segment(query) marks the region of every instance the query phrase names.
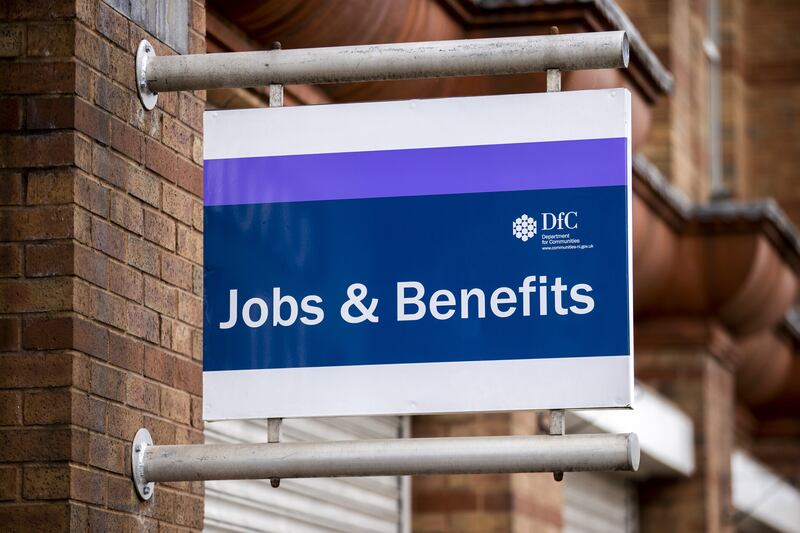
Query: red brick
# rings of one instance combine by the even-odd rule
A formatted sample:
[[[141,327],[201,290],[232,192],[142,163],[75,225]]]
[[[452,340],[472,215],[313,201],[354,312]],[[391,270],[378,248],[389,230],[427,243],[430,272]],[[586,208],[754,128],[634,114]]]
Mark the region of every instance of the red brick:
[[[90,293],[91,316],[96,319],[102,322],[123,330],[127,328],[127,305],[124,299],[99,289],[91,288]]]
[[[106,501],[106,485],[107,475],[96,471],[83,468],[73,467],[70,470],[70,498],[96,505],[104,505]]]
[[[0,63],[0,94],[33,94],[56,93],[68,93],[74,90],[75,84],[75,67],[73,63],[63,62],[11,63]]]
[[[162,317],[161,324],[161,345],[179,353],[189,356],[192,356],[192,328],[189,326],[180,322],[172,320]]]
[[[97,77],[96,84],[95,101],[100,106],[123,120],[127,120],[131,113],[131,106],[136,104],[133,101],[134,95],[128,90],[119,85],[115,84],[109,79],[105,77]]]
[[[37,97],[28,97],[26,104],[26,127],[29,130],[46,129],[59,129],[72,128],[74,124],[74,99],[70,96],[57,96]]]
[[[43,428],[0,428],[0,438],[4,444],[0,448],[0,462],[47,461],[69,460],[72,455],[72,442],[70,429],[63,427],[47,427]]]
[[[162,268],[161,271],[161,277],[166,282],[186,290],[192,290],[193,277],[193,268],[191,263],[171,253],[163,253],[161,261]]]
[[[22,503],[4,506],[0,507],[0,522],[12,532],[70,531],[70,519],[69,506],[61,503],[43,505],[37,502],[36,504],[30,503]]]
[[[164,116],[162,135],[162,139],[164,144],[176,150],[178,153],[190,158],[192,157],[193,141],[192,131],[177,120],[169,116]]]
[[[126,243],[127,239],[124,231],[98,218],[92,217],[92,243],[93,247],[123,262],[126,260]]]
[[[175,251],[175,223],[167,217],[153,211],[145,210],[144,215],[144,235],[146,239],[171,251]]]
[[[202,299],[180,291],[178,301],[178,318],[183,321],[195,327],[202,327],[203,313]]]
[[[74,125],[77,130],[104,144],[108,144],[110,140],[110,115],[101,109],[88,103],[80,98],[76,98],[74,102]]]
[[[128,53],[124,50],[112,46],[110,53],[110,73],[113,80],[119,83],[123,86],[133,91],[136,91],[135,80],[135,60],[133,55]]]
[[[181,358],[176,358],[174,367],[174,384],[177,388],[198,396],[202,396],[202,365],[194,361]]]
[[[8,388],[66,386],[72,384],[72,355],[65,353],[39,354],[25,353],[27,354],[9,354],[0,356],[0,387]]]
[[[0,205],[18,205],[22,203],[23,199],[22,193],[23,189],[22,174],[17,172],[4,172],[0,174]]]
[[[88,530],[92,532],[96,531],[107,532],[129,532],[156,533],[159,529],[159,525],[152,520],[141,516],[136,516],[124,514],[114,511],[90,507],[88,510]]]
[[[155,276],[159,276],[160,268],[159,256],[160,252],[157,247],[141,239],[129,234],[127,244],[128,248],[129,264],[137,269]]]
[[[73,332],[73,317],[69,316],[44,316],[38,315],[24,319],[23,328],[23,337],[22,342],[23,348],[30,350],[41,350],[64,349],[72,348]]]
[[[74,271],[76,275],[85,280],[100,287],[105,288],[108,286],[109,277],[109,259],[103,254],[91,249],[81,246],[75,247]]]
[[[144,375],[168,385],[173,385],[174,379],[175,356],[169,354],[163,350],[149,346],[145,347],[144,371]]]
[[[138,511],[140,504],[132,483],[128,478],[113,476],[108,476],[108,492],[107,503],[109,508],[119,511],[133,513]]]
[[[193,210],[193,227],[202,233],[204,230],[204,221],[203,206],[202,202],[195,202]]]
[[[33,135],[9,135],[0,137],[0,168],[36,167],[69,165],[75,162],[75,137],[72,132],[64,131],[57,131]]]
[[[0,426],[7,426],[22,425],[22,417],[23,397],[21,392],[15,391],[4,391],[0,390]]]
[[[75,14],[75,2],[68,0],[56,0],[43,2],[39,1],[23,0],[5,0],[0,9],[0,19],[21,20],[43,20],[63,18],[69,18]]]
[[[72,424],[96,432],[105,432],[106,428],[106,412],[107,406],[114,404],[82,392],[73,392],[72,397]]]
[[[202,35],[206,35],[206,12],[203,4],[196,1],[191,3],[190,23],[192,29]]]
[[[141,205],[134,199],[122,193],[112,192],[110,200],[110,219],[114,222],[128,230],[140,235],[143,233],[143,211]]]
[[[87,173],[91,173],[92,165],[92,148],[93,142],[85,136],[76,132],[74,139],[74,163],[77,168],[82,170]]]
[[[72,279],[63,277],[57,278],[45,278],[25,280],[16,280],[16,279],[0,281],[0,313],[35,312],[69,310],[72,304]]]
[[[143,162],[144,146],[144,137],[141,132],[115,118],[111,118],[111,146],[132,159],[137,162]]]
[[[109,73],[109,47],[104,40],[84,29],[79,24],[75,38],[75,56],[93,68],[105,74]]]
[[[122,48],[126,48],[128,39],[128,20],[105,3],[101,3],[97,6],[96,21],[96,27],[98,31]]]
[[[201,234],[183,226],[178,226],[178,245],[177,250],[180,255],[198,264],[202,264],[203,259],[202,238]]]
[[[125,474],[125,448],[123,441],[94,433],[89,435],[89,464],[99,468],[120,474]]]
[[[164,185],[163,190],[163,211],[190,226],[193,224],[194,208],[194,201],[192,197],[179,189],[168,185]]]
[[[127,390],[126,403],[135,408],[157,414],[160,408],[160,387],[154,383],[132,374],[127,375]]]
[[[112,263],[111,274],[109,278],[109,287],[111,291],[115,293],[140,303],[143,301],[143,285],[142,274],[138,271],[129,267],[116,263]]]
[[[178,524],[197,529],[202,529],[203,525],[203,499],[201,498],[179,493],[176,498],[174,521]]]
[[[26,466],[23,471],[23,495],[26,499],[33,500],[62,499],[70,498],[69,481],[70,476],[68,465],[60,465],[58,466]]]
[[[126,394],[125,388],[126,382],[125,372],[118,370],[106,365],[93,361],[91,365],[91,391],[95,394],[114,400],[122,402],[125,398]]]
[[[173,92],[166,93],[160,93],[158,100],[157,107],[163,110],[167,114],[175,116],[177,111],[177,93]]]
[[[20,24],[0,24],[0,57],[16,57],[22,55],[23,51],[24,35],[24,27]]]
[[[125,440],[131,440],[139,428],[143,427],[143,415],[138,411],[126,406],[109,403],[107,407],[108,423],[108,435],[116,437]]]
[[[15,351],[19,349],[20,343],[20,320],[16,317],[2,317],[0,320],[0,352]]]
[[[160,180],[159,179],[140,168],[132,168],[128,180],[127,187],[132,196],[140,199],[157,208],[160,206],[161,194]]]
[[[73,206],[48,206],[46,207],[7,208],[0,208],[0,241],[21,241],[47,239],[68,238],[73,236]]]
[[[198,197],[202,198],[203,194],[203,175],[202,168],[193,162],[179,157],[177,161],[177,181],[178,185]]]
[[[202,431],[203,427],[202,408],[202,399],[198,397],[192,397],[192,402],[191,406],[192,412],[192,419],[191,421],[192,427],[196,428]]]
[[[20,130],[22,126],[22,100],[19,98],[0,98],[0,131]],[[0,29],[0,33],[2,33],[2,29]]]
[[[123,190],[127,188],[133,174],[139,170],[135,166],[119,156],[106,149],[97,149],[93,151],[93,171],[94,175],[105,180]]]
[[[145,163],[146,167],[173,182],[177,182],[177,161],[178,157],[176,153],[159,142],[148,138],[146,141],[146,152]]]
[[[109,335],[109,352],[108,361],[116,366],[138,373],[142,373],[144,366],[144,346],[141,342],[129,337],[110,332]]]
[[[17,277],[21,275],[22,271],[22,247],[14,244],[0,244],[0,277]]]
[[[191,407],[189,394],[185,392],[169,388],[163,388],[161,394],[161,415],[165,417],[180,423],[189,424],[191,417]]]
[[[178,112],[178,117],[186,124],[198,132],[202,133],[203,123],[203,114],[205,106],[203,101],[193,96],[190,93],[183,92],[179,93]]]
[[[144,291],[144,298],[146,306],[162,314],[175,318],[178,314],[178,306],[177,289],[152,278],[145,276]]]
[[[199,296],[203,295],[203,267],[198,265],[193,267],[193,282],[192,291],[195,295]]]
[[[41,391],[33,391],[25,392],[24,397],[24,409],[23,413],[24,423],[30,425],[69,424],[71,417],[71,402],[69,389],[64,388],[62,389],[52,389]]]
[[[206,42],[204,37],[194,32],[189,31],[189,53],[194,54],[202,54],[206,53]],[[197,92],[198,96],[199,96],[203,93]]]
[[[73,220],[74,228],[74,237],[79,243],[87,246],[91,246],[91,216],[89,212],[80,208],[76,208],[74,214]]]
[[[51,205],[72,203],[74,196],[74,189],[75,171],[71,168],[57,168],[53,169],[32,171],[28,173],[27,186],[27,195],[26,200],[28,205]]]
[[[76,94],[90,102],[94,102],[94,96],[96,81],[98,74],[90,68],[79,62],[75,64],[75,69],[76,73],[74,90]]]
[[[102,217],[107,217],[109,208],[109,190],[93,180],[78,172],[75,178],[75,184],[74,191],[75,203]]]
[[[144,418],[144,427],[150,432],[154,442],[166,444],[176,444],[176,425],[172,422],[167,421],[157,418],[145,415]]]
[[[42,24],[27,24],[27,55],[31,57],[51,57],[68,58],[73,56],[74,49],[75,38],[74,40],[75,28],[74,23],[52,23]]]
[[[13,467],[0,467],[0,501],[8,501],[17,499],[19,478],[18,468],[11,466]]]
[[[74,252],[74,244],[70,241],[54,241],[44,244],[29,245],[25,247],[26,267],[26,275],[29,277],[35,277],[65,275],[72,275],[74,272],[73,262]]]
[[[157,313],[133,303],[129,303],[128,308],[128,332],[135,336],[146,339],[151,342],[159,342],[159,318]]]

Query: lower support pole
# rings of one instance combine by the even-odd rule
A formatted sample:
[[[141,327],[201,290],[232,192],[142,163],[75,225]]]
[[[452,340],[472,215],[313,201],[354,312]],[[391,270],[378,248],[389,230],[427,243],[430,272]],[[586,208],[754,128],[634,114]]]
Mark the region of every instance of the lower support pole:
[[[133,474],[136,487],[146,487],[150,482],[175,481],[369,476],[392,476],[434,474],[457,474],[637,470],[640,452],[636,433],[553,436],[548,435],[446,438],[425,438],[299,443],[222,444],[218,445],[146,445],[147,437],[137,432],[141,452],[134,454]]]

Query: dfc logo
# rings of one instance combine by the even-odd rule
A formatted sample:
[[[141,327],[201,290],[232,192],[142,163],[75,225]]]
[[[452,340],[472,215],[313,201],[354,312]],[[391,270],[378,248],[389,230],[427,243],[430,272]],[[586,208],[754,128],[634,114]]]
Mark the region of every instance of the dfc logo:
[[[536,220],[524,213],[513,222],[513,235],[524,242],[534,237],[537,233],[537,224]]]

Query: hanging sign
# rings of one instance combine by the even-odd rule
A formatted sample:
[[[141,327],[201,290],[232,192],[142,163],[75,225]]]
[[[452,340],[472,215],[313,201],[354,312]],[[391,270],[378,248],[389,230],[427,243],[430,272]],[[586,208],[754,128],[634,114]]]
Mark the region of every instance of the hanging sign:
[[[204,418],[209,419],[433,413],[631,406],[632,386],[630,94],[625,89],[205,112]]]

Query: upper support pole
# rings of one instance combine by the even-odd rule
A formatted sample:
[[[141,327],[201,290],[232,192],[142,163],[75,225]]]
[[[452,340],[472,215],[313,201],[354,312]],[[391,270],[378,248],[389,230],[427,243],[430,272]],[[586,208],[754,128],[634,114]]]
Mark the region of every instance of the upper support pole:
[[[156,56],[151,45],[144,40],[139,46],[136,65],[137,88],[143,105],[152,110],[158,92],[266,86],[272,84],[322,84],[482,75],[518,74],[545,71],[549,69],[574,70],[627,67],[629,58],[628,39],[624,31],[459,40],[317,48],[168,56]]]

